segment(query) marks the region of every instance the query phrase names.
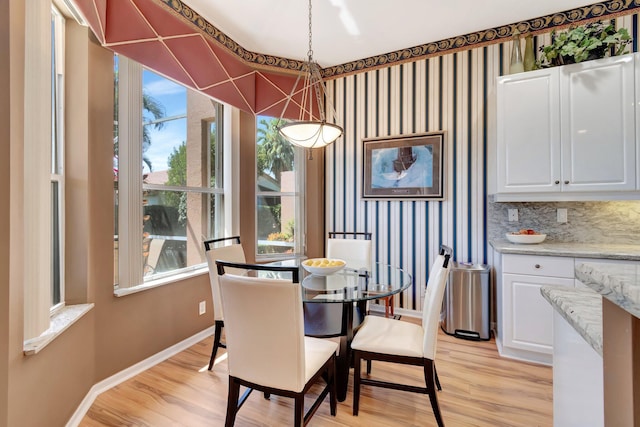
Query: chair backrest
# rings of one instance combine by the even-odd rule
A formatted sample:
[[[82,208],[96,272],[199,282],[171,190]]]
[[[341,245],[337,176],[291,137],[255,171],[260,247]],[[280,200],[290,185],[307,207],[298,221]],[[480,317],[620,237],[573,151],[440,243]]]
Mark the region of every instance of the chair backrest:
[[[329,232],[327,242],[327,258],[335,258],[344,260],[347,266],[355,269],[364,268],[371,269],[372,265],[372,248],[371,233],[367,232]],[[352,235],[352,239],[346,237]],[[357,238],[362,236],[362,240]]]
[[[214,320],[224,320],[224,313],[221,301],[217,269],[215,261],[220,260],[241,263],[245,263],[246,259],[243,249],[241,245],[239,236],[233,236],[233,237],[208,240],[204,242],[205,249],[205,253],[209,269],[209,275],[214,308]],[[235,243],[223,245],[233,240]],[[221,244],[224,246],[216,246]],[[234,273],[241,274],[239,272]]]
[[[441,252],[434,261],[427,285],[423,307],[422,320],[422,326],[424,331],[423,342],[423,353],[424,357],[435,360],[437,338],[440,319],[440,312],[442,305],[446,283],[448,276],[451,253],[441,249]]]
[[[302,296],[299,283],[295,283],[290,280],[231,275],[223,272],[219,277],[223,306],[226,314],[225,327],[229,375],[262,385],[297,392],[301,392],[305,384],[305,350]]]

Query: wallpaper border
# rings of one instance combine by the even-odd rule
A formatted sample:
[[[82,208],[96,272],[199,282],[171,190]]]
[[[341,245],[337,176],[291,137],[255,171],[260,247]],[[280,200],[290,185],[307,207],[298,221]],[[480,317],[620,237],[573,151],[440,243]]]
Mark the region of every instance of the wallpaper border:
[[[522,34],[530,33],[536,34],[554,29],[558,29],[579,23],[614,17],[625,14],[640,7],[640,0],[610,0],[541,17],[458,36],[362,59],[322,69],[323,78],[330,79],[341,77],[358,72],[367,71],[433,56],[437,56],[457,51],[505,41],[511,37],[516,29]],[[258,68],[274,69],[289,73],[301,70],[303,65],[302,61],[249,51],[221,31],[180,0],[158,0],[186,20],[242,61]]]

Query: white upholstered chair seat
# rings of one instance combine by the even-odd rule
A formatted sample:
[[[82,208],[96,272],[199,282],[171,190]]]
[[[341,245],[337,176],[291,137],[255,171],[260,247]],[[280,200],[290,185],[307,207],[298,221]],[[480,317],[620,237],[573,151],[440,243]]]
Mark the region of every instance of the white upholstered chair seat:
[[[400,321],[390,318],[374,316],[366,316],[364,321],[351,344],[352,349],[378,353],[399,355],[413,357],[423,357],[423,344],[424,332],[421,326],[416,324]]]
[[[310,337],[304,337],[305,349],[305,383],[307,383],[324,364],[332,354],[337,354],[338,344],[334,341]],[[301,391],[303,389],[295,390],[293,391]]]

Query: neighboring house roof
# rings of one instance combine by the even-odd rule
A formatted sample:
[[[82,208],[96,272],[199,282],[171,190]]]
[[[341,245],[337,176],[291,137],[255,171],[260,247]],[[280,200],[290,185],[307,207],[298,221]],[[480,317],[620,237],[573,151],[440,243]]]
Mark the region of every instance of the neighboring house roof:
[[[168,170],[163,170],[165,171],[159,171],[151,172],[147,174],[144,180],[144,183],[148,184],[152,184],[163,185],[167,183],[168,179]]]

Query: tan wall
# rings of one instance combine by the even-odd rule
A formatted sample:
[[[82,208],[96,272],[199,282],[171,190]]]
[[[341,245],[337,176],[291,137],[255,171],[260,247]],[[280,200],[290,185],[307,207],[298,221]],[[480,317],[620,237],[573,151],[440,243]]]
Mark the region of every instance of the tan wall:
[[[26,358],[23,354],[23,293],[22,266],[24,262],[22,232],[24,224],[21,193],[22,179],[24,48],[24,6],[22,0],[0,2],[2,28],[9,36],[0,38],[0,91],[10,96],[0,97],[0,139],[9,142],[0,144],[0,180],[5,185],[5,191],[0,191],[0,222],[2,241],[0,248],[0,401],[0,425],[25,427],[60,426],[66,423],[94,384],[131,366],[213,325],[212,311],[199,317],[197,307],[200,300],[207,300],[207,307],[212,307],[208,275],[202,275],[176,283],[120,298],[113,296],[113,174],[112,170],[113,82],[113,59],[111,53],[97,44],[87,29],[73,24],[66,30],[70,43],[68,53],[71,66],[67,67],[72,87],[68,87],[67,98],[70,119],[67,125],[67,153],[66,299],[71,303],[94,302],[95,308],[71,326],[38,354]],[[240,227],[249,261],[254,261],[255,209],[255,117],[241,112]],[[320,192],[323,169],[322,157],[316,153],[313,165],[308,169],[314,190],[312,197],[307,196],[314,224],[323,224]],[[323,248],[323,230],[318,235]]]
[[[23,356],[23,308],[22,263],[22,236],[23,214],[21,209],[23,118],[23,25],[18,25],[9,31],[17,36],[0,37],[0,88],[11,95],[0,97],[0,117],[3,140],[10,143],[0,144],[0,173],[6,186],[0,194],[0,227],[4,228],[2,235],[0,270],[4,276],[0,292],[0,425],[25,427],[60,426],[65,424],[94,384],[212,325],[212,312],[198,316],[198,302],[205,299],[212,308],[208,277],[203,275],[178,283],[120,298],[113,297],[113,192],[112,188],[113,60],[110,52],[89,41],[87,28],[70,27],[67,36],[74,41],[68,53],[76,56],[73,67],[66,68],[72,75],[73,90],[68,95],[71,121],[68,125],[69,148],[67,152],[68,177],[66,242],[67,268],[67,299],[72,302],[95,302],[95,308],[70,327],[39,353],[28,357]],[[1,15],[7,27],[24,21],[22,0],[10,0],[10,12]],[[16,47],[9,51],[8,42]],[[85,65],[81,58],[89,59]],[[0,10],[6,9],[3,1]]]
[[[324,150],[314,150],[313,155],[313,159],[306,161],[305,207],[307,213],[306,222],[306,254],[308,258],[323,257],[325,252],[325,241],[326,237],[324,223],[325,225],[325,206],[324,202],[325,198],[325,157]]]
[[[256,121],[254,115],[241,111],[240,116],[240,165],[239,198],[240,210],[239,214],[240,218],[240,235],[247,262],[251,263],[255,262],[256,252],[257,249],[255,240],[256,232],[256,214],[255,210],[256,188],[255,180],[256,172],[256,161],[255,157],[256,149]]]
[[[10,258],[13,240],[21,249],[23,245],[15,241],[21,231],[14,229],[22,224],[17,219],[21,217],[18,206],[21,200],[18,183],[10,178],[22,170],[21,165],[16,165],[19,171],[12,169],[21,155],[21,142],[23,138],[23,103],[24,93],[23,89],[24,57],[24,3],[18,0],[0,1],[0,26],[2,33],[0,37],[0,99],[0,182],[4,187],[0,194],[0,234],[1,238],[0,251],[0,425],[7,425],[9,417],[9,379],[11,374],[9,363],[16,355],[15,346],[12,342],[15,338],[13,322],[16,316],[11,310],[15,303],[21,301],[21,297],[15,292],[21,292],[21,288],[13,280],[21,281],[22,264],[16,265],[18,261]]]

